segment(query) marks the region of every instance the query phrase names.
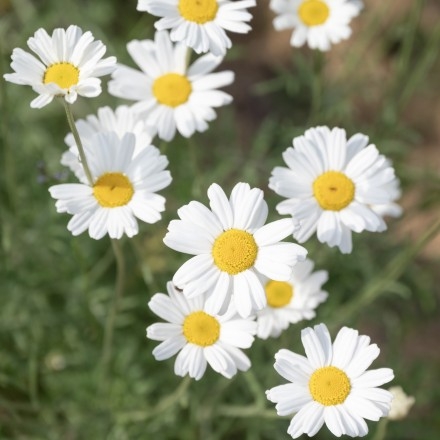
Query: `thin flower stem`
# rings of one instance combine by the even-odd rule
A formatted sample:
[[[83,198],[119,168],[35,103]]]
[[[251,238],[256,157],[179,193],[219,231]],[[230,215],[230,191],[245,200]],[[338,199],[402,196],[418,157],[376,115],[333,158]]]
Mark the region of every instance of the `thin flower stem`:
[[[333,326],[338,326],[351,319],[368,305],[385,292],[389,285],[399,278],[410,263],[427,244],[440,233],[440,219],[437,219],[417,241],[405,251],[401,253],[392,260],[390,262],[379,276],[366,285],[360,295],[344,306],[341,307],[337,317],[333,323]]]
[[[119,415],[118,418],[119,423],[124,423],[143,422],[146,420],[162,415],[166,411],[181,402],[186,395],[189,386],[191,382],[191,378],[187,376],[182,379],[182,380],[174,392],[162,398],[158,404],[155,407],[148,410],[128,412]]]
[[[324,57],[321,51],[315,50],[312,54],[312,65],[310,69],[312,74],[310,82],[311,98],[311,104],[309,116],[308,121],[308,125],[311,125],[315,123],[318,117],[320,110],[322,106],[322,79],[324,63]]]
[[[86,176],[89,184],[93,187],[94,180],[90,171],[90,170],[85,153],[79,134],[76,127],[75,122],[71,108],[70,104],[66,102],[66,101],[63,97],[62,99],[65,110],[69,126],[74,137],[79,153],[81,162]]]
[[[388,424],[389,419],[385,418],[384,418],[382,419],[381,419],[377,426],[377,427],[373,440],[384,440],[386,437],[387,430]]]
[[[273,419],[277,419],[281,418],[279,417],[274,409],[263,409],[257,405],[249,406],[223,405],[221,405],[216,412],[216,416],[232,417],[237,418],[256,418]]]
[[[243,376],[247,383],[252,394],[253,394],[255,401],[255,407],[259,408],[261,409],[265,407],[266,400],[264,391],[262,388],[260,383],[252,370],[248,370]]]
[[[123,293],[125,281],[125,261],[123,252],[119,241],[115,239],[111,240],[112,247],[115,257],[117,267],[117,271],[115,293],[111,307],[107,317],[105,329],[102,353],[102,363],[104,372],[106,372],[112,356],[112,350],[115,321],[118,309],[119,302]]]
[[[198,161],[197,152],[197,145],[192,137],[188,139],[188,148],[192,166],[193,172],[192,195],[198,199],[202,194],[201,182],[201,178]]]
[[[413,9],[411,12],[410,17],[409,24],[406,31],[406,35],[404,39],[400,58],[398,64],[398,73],[400,74],[400,78],[397,75],[398,79],[404,79],[403,83],[405,83],[410,68],[411,58],[414,48],[417,31],[420,20],[421,19],[422,11],[425,5],[425,0],[419,0],[413,4]],[[401,86],[402,82],[398,81],[397,88]]]

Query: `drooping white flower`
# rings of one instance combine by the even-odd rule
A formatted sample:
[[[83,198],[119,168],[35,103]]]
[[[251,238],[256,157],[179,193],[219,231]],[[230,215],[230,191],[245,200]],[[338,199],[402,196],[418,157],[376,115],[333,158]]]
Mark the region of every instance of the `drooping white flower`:
[[[99,108],[96,115],[90,115],[83,119],[76,121],[76,126],[81,140],[85,140],[91,138],[98,133],[114,132],[121,138],[127,133],[133,133],[136,139],[134,156],[151,143],[156,131],[155,127],[146,124],[144,118],[141,118],[137,112],[134,112],[132,108],[127,106],[118,106],[115,111],[108,107],[103,107]],[[65,142],[69,148],[62,156],[61,163],[71,169],[81,183],[88,183],[83,168],[79,158],[79,153],[72,132],[65,137]]]
[[[255,321],[238,317],[232,307],[223,315],[213,314],[206,309],[205,298],[203,294],[191,299],[187,298],[169,282],[167,285],[168,295],[161,293],[155,294],[149,302],[149,307],[154,313],[167,322],[151,324],[147,329],[147,337],[154,340],[163,341],[152,351],[156,360],[165,360],[178,353],[174,367],[175,374],[181,376],[187,375],[198,380],[204,375],[208,363],[214,371],[230,379],[238,371],[247,371],[251,365],[250,360],[240,349],[249,347],[253,344],[256,327]]]
[[[389,388],[389,392],[394,396],[392,401],[391,408],[388,415],[388,419],[393,420],[401,420],[405,418],[408,414],[415,402],[415,398],[406,394],[401,386],[394,386]]]
[[[300,47],[306,44],[312,49],[318,49],[322,51],[326,51],[330,49],[331,45],[337,43],[350,37],[351,33],[350,23],[353,17],[357,16],[362,8],[362,3],[348,0],[271,0],[270,7],[278,15],[274,20],[274,25],[277,30],[294,29],[290,42],[293,47]]]
[[[235,75],[230,71],[211,73],[220,63],[223,59],[209,54],[199,58],[187,68],[187,48],[182,44],[172,45],[167,31],[156,32],[154,43],[150,40],[139,41],[135,40],[128,43],[127,48],[132,58],[142,71],[137,70],[127,66],[119,65],[113,74],[112,79],[109,83],[109,92],[115,96],[135,101],[133,108],[142,114],[149,125],[157,126],[158,137],[167,141],[173,140],[176,130],[185,137],[191,137],[196,131],[202,132],[208,129],[208,122],[216,118],[215,108],[228,104],[233,100],[230,95],[217,89],[232,83]]]
[[[68,103],[72,103],[76,101],[78,95],[88,97],[97,97],[101,92],[101,82],[99,78],[112,72],[116,65],[116,57],[102,58],[107,50],[105,46],[100,40],[94,40],[92,33],[88,31],[84,33],[78,26],[71,25],[66,29],[58,28],[54,30],[51,37],[42,27],[36,31],[33,37],[29,38],[27,44],[37,57],[19,48],[13,50],[11,66],[15,73],[3,75],[6,80],[17,84],[30,86],[40,95],[31,102],[31,107],[40,108],[50,103],[55,96],[63,96]]]
[[[174,250],[195,255],[180,267],[174,276],[173,281],[189,299],[207,293],[207,308],[213,313],[217,313],[229,304],[231,297],[239,314],[243,317],[248,317],[254,311],[260,310],[266,306],[266,296],[259,275],[262,274],[274,280],[285,281],[290,279],[293,267],[297,262],[305,259],[307,252],[302,246],[280,241],[293,232],[295,225],[292,219],[282,219],[265,225],[269,209],[263,198],[263,191],[257,188],[251,189],[247,183],[238,183],[233,189],[229,200],[219,185],[213,183],[208,190],[211,210],[199,202],[193,201],[178,210],[180,220],[171,221],[164,239],[165,244]]]
[[[275,403],[278,416],[288,416],[294,414],[287,432],[295,439],[304,434],[314,436],[320,430],[324,423],[335,436],[347,435],[351,437],[363,436],[368,433],[368,427],[364,419],[376,421],[388,414],[392,399],[392,393],[378,387],[392,380],[394,376],[390,368],[383,368],[366,371],[372,363],[379,355],[380,351],[376,344],[370,344],[369,336],[359,335],[358,331],[345,327],[340,330],[333,344],[327,328],[323,323],[312,328],[302,330],[301,337],[306,357],[284,349],[280,350],[275,356],[276,361],[274,367],[279,374],[291,383],[281,385],[266,391],[267,398]]]
[[[328,279],[328,272],[324,270],[313,272],[314,264],[309,258],[303,262],[299,262],[293,267],[292,276],[288,281],[277,281],[271,280],[265,277],[262,279],[267,299],[267,306],[263,309],[257,312],[257,337],[264,339],[271,337],[277,337],[290,325],[306,319],[309,320],[316,316],[315,310],[317,306],[327,299],[328,293],[322,290],[322,286]]]
[[[247,23],[253,18],[246,8],[257,6],[255,0],[242,0],[238,1],[222,0],[138,0],[137,10],[145,11],[162,18],[154,24],[157,30],[171,30],[170,39],[175,42],[182,42],[199,54],[209,52],[216,56],[225,55],[227,49],[232,48],[232,43],[225,31],[234,32],[244,34],[249,32],[251,28]]]
[[[93,185],[80,183],[55,185],[49,188],[51,196],[57,200],[56,204],[57,212],[74,215],[68,224],[68,230],[77,236],[87,230],[91,238],[100,239],[107,234],[112,238],[119,239],[125,234],[130,238],[138,233],[138,219],[148,223],[154,223],[160,220],[165,203],[165,198],[155,193],[171,183],[171,175],[165,169],[168,164],[167,158],[161,155],[156,147],[148,145],[135,155],[136,136],[132,133],[126,133],[121,139],[115,132],[106,132],[84,139],[84,148],[90,170],[94,180]]]
[[[294,148],[290,147],[282,154],[288,168],[278,166],[273,170],[268,186],[287,200],[278,204],[277,209],[280,214],[289,214],[300,221],[300,227],[293,235],[302,244],[316,231],[318,239],[332,247],[337,245],[343,253],[350,253],[352,249],[352,241],[351,230],[358,233],[363,231],[380,232],[387,228],[382,216],[378,212],[379,206],[391,208],[399,193],[396,189],[396,178],[390,162],[372,144],[368,145],[368,137],[361,134],[354,135],[347,142],[345,130],[337,128],[319,127],[308,129],[304,135],[293,139]]]

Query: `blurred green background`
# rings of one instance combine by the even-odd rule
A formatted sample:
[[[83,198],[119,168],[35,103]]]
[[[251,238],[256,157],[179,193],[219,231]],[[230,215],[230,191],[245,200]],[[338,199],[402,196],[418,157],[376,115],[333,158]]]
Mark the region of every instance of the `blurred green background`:
[[[57,214],[47,188],[59,182],[75,181],[59,164],[68,127],[62,107],[56,102],[38,111],[28,107],[35,94],[31,89],[0,81],[0,439],[132,440],[136,439],[229,440],[288,439],[288,420],[277,417],[271,403],[265,401],[264,391],[283,382],[272,368],[274,354],[280,347],[301,350],[300,329],[313,323],[327,322],[335,335],[340,325],[349,325],[372,337],[383,351],[373,367],[390,366],[396,371],[393,385],[402,385],[406,393],[416,396],[416,403],[406,420],[388,423],[386,439],[438,439],[440,428],[439,344],[440,254],[439,236],[420,249],[414,247],[440,213],[440,3],[436,0],[366,0],[366,9],[353,23],[353,37],[323,56],[288,46],[290,32],[277,33],[273,29],[267,1],[258,1],[251,34],[234,38],[234,46],[219,69],[233,69],[237,80],[229,89],[235,103],[222,109],[208,132],[195,135],[190,142],[180,137],[166,145],[157,143],[168,155],[174,183],[161,193],[168,199],[163,220],[155,225],[142,225],[139,236],[122,242],[128,270],[127,283],[118,311],[111,362],[104,370],[101,359],[104,328],[114,293],[115,264],[109,240],[93,241],[85,234],[74,239],[67,231],[68,216]],[[247,352],[253,364],[251,373],[239,374],[230,381],[209,370],[200,382],[184,381],[173,374],[174,359],[157,363],[150,353],[157,343],[145,339],[145,326],[157,321],[146,305],[151,295],[160,291],[186,257],[166,248],[162,242],[169,220],[175,218],[177,208],[195,198],[207,203],[206,188],[215,181],[229,191],[239,180],[264,189],[271,209],[281,200],[266,187],[272,167],[282,164],[281,154],[294,138],[310,126],[323,125],[346,127],[349,135],[365,132],[384,155],[390,156],[402,181],[404,217],[389,221],[389,232],[355,235],[353,255],[344,255],[312,240],[305,244],[318,269],[328,269],[331,280],[324,286],[331,294],[314,321],[293,326],[277,340],[257,341]],[[152,38],[154,18],[136,11],[136,0],[54,1],[0,0],[0,73],[10,72],[10,55],[14,47],[26,48],[26,41],[40,26],[48,30],[73,24],[92,31],[122,63],[133,65],[124,47],[130,39]],[[96,111],[100,106],[124,103],[108,95],[105,91],[97,100],[80,99],[73,108],[78,119]],[[333,438],[325,428],[316,437],[320,439]],[[377,425],[371,423],[369,438],[374,439]],[[373,288],[374,301],[365,297]],[[276,211],[271,210],[270,220],[277,219]]]

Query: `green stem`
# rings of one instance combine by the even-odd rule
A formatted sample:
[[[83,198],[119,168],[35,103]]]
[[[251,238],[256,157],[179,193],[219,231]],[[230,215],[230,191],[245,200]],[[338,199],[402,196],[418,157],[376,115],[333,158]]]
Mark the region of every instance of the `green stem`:
[[[125,282],[125,262],[123,252],[121,247],[119,241],[115,239],[111,239],[112,248],[114,253],[117,267],[117,271],[115,293],[112,304],[106,322],[102,354],[102,363],[104,371],[106,371],[111,360],[112,354],[113,337],[114,331],[115,321],[118,309],[119,301],[122,296]]]
[[[239,418],[257,418],[272,419],[276,419],[280,418],[274,409],[268,409],[262,408],[256,405],[249,406],[227,405],[221,405],[216,412],[216,415],[219,416]]]
[[[193,172],[192,195],[196,198],[200,198],[202,194],[201,184],[197,153],[197,145],[192,137],[188,139],[188,148],[192,166]]]
[[[251,392],[253,395],[255,400],[255,404],[254,406],[261,409],[265,407],[266,400],[264,391],[262,388],[260,383],[252,370],[248,370],[243,376],[247,383]]]
[[[312,54],[312,65],[311,69],[312,75],[310,86],[311,90],[311,105],[309,117],[309,121],[308,125],[310,125],[317,120],[318,115],[322,105],[322,79],[324,63],[324,56],[321,51],[315,50]]]
[[[94,180],[90,171],[83,146],[78,132],[76,127],[75,122],[71,108],[70,104],[66,102],[66,101],[63,97],[62,99],[65,110],[69,126],[74,137],[79,153],[81,162],[87,179],[90,186],[93,186]]]
[[[377,427],[373,440],[384,440],[386,436],[388,424],[389,419],[385,418],[381,419],[377,426]]]
[[[191,382],[191,378],[187,375],[180,383],[173,393],[164,397],[157,405],[155,408],[149,410],[139,411],[124,413],[118,416],[118,420],[120,423],[137,422],[142,422],[160,415],[182,401],[186,394],[189,386]]]
[[[383,272],[375,279],[368,283],[359,296],[352,301],[341,307],[337,317],[333,325],[338,326],[350,319],[369,304],[373,302],[378,297],[395,281],[399,278],[410,263],[427,244],[440,233],[440,219],[437,219],[417,241],[405,251],[396,256],[385,268]]]
[[[419,0],[414,2],[413,9],[410,15],[410,21],[404,41],[401,54],[398,65],[398,78],[404,80],[407,76],[411,60],[411,56],[413,52],[415,40],[416,35],[418,26],[422,12],[424,6],[425,0]],[[399,80],[398,86],[401,85]]]

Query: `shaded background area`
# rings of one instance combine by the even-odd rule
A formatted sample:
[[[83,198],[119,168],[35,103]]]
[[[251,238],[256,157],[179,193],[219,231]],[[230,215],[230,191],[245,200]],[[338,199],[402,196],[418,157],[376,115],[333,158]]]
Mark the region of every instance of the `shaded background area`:
[[[157,363],[150,354],[156,343],[145,339],[145,327],[156,320],[146,306],[153,293],[165,290],[165,284],[185,258],[162,245],[168,221],[176,217],[176,209],[195,197],[206,204],[206,189],[214,180],[229,191],[238,180],[264,189],[271,209],[280,201],[266,186],[272,167],[282,164],[281,153],[305,128],[321,124],[345,127],[349,135],[362,131],[393,161],[403,186],[404,217],[389,221],[389,232],[378,234],[355,235],[353,255],[345,256],[312,240],[305,244],[318,268],[330,271],[329,301],[320,308],[315,322],[326,322],[336,330],[342,324],[353,326],[371,337],[383,350],[374,367],[390,366],[395,370],[396,380],[417,402],[407,420],[389,423],[388,439],[437,439],[440,431],[438,374],[440,367],[439,333],[440,237],[428,244],[374,302],[357,307],[357,298],[371,282],[383,278],[389,263],[407,251],[439,216],[440,196],[440,3],[436,0],[366,0],[366,9],[353,23],[353,37],[323,56],[288,46],[290,32],[275,33],[267,0],[258,1],[251,34],[234,38],[234,47],[218,70],[230,69],[236,71],[236,81],[229,89],[235,103],[221,110],[208,131],[191,139],[197,154],[192,159],[187,141],[179,137],[160,148],[168,154],[174,184],[162,192],[168,200],[163,222],[142,226],[139,236],[123,242],[129,275],[117,320],[112,362],[105,375],[101,367],[102,338],[107,312],[112,302],[115,266],[108,240],[93,241],[85,235],[75,238],[66,231],[67,217],[56,213],[46,188],[58,182],[74,181],[59,163],[68,129],[61,106],[55,103],[36,111],[28,107],[35,94],[29,89],[0,81],[0,236],[0,439],[204,439],[287,439],[288,421],[275,417],[271,403],[265,412],[252,413],[253,404],[266,400],[261,392],[282,382],[272,369],[274,353],[281,347],[300,350],[299,330],[310,323],[293,326],[277,340],[257,341],[249,352],[254,377],[244,373],[229,381],[210,372],[199,383],[191,382],[187,393],[173,373],[173,360]],[[152,38],[154,18],[136,11],[136,1],[70,1],[0,0],[0,73],[8,72],[12,48],[22,47],[37,28],[65,27],[73,23],[93,32],[122,63],[133,65],[124,47],[130,39]],[[105,92],[95,100],[79,100],[74,106],[77,118],[96,112],[98,106],[123,104],[109,95]],[[316,438],[333,438],[324,428]],[[166,401],[167,394],[181,393]],[[370,439],[377,428],[372,423]],[[272,209],[270,219],[278,218]]]

